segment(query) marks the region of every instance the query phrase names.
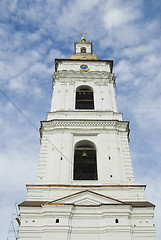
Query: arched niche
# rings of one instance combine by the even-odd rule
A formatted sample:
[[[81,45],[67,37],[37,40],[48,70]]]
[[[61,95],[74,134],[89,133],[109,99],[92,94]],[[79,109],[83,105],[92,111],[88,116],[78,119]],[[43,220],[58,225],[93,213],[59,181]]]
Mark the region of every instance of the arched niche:
[[[87,141],[81,141],[75,144],[74,155],[74,174],[73,179],[76,180],[98,180],[97,171],[97,169],[96,148],[94,143],[86,140]]]
[[[94,98],[93,89],[91,87],[87,86],[79,86],[76,90],[76,98],[75,109],[94,109]]]

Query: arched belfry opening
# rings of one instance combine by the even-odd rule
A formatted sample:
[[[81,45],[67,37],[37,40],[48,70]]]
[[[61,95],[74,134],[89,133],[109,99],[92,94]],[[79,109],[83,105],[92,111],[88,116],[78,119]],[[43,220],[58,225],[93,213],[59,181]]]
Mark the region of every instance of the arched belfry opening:
[[[86,53],[86,48],[84,47],[81,48],[81,53]]]
[[[73,179],[76,180],[98,180],[97,171],[97,164],[96,153],[96,149],[95,144],[89,141],[81,141],[77,143],[76,143],[74,151],[74,175]]]
[[[93,89],[91,87],[87,86],[81,86],[76,89],[76,100],[75,109],[94,109],[94,102]]]

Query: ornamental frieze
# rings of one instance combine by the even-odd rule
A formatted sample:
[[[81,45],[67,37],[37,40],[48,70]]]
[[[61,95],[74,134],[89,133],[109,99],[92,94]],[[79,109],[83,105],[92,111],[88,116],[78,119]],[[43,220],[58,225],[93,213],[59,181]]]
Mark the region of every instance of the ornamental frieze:
[[[77,79],[78,77],[81,78],[105,78],[110,80],[111,81],[115,81],[115,77],[113,73],[108,72],[104,71],[94,71],[84,72],[80,71],[66,70],[60,70],[62,71],[55,72],[53,77],[54,79],[74,77],[72,78],[76,77]]]
[[[95,85],[100,86],[108,86],[108,82],[106,81],[98,80],[94,82]]]
[[[53,120],[49,122],[42,122],[42,127],[53,127],[65,127],[63,128],[70,127],[95,127],[93,128],[100,127],[113,127],[115,129],[120,129],[124,131],[127,131],[128,129],[128,122],[124,122],[115,120],[104,121],[94,120],[95,121],[87,120],[80,121],[78,120],[65,120],[67,121],[62,120],[58,121],[57,120]]]
[[[75,84],[75,80],[71,79],[62,79],[60,82],[61,85],[66,85],[68,83],[70,85],[74,85]]]

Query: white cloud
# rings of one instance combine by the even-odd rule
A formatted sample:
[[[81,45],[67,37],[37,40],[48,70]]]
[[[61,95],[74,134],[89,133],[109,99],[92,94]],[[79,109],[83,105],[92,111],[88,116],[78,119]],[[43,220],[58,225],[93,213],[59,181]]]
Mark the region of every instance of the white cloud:
[[[115,69],[115,73],[117,77],[119,82],[123,83],[124,82],[129,82],[133,81],[134,77],[134,75],[133,71],[135,72],[134,66],[132,66],[132,64],[126,60],[122,60],[116,65]]]
[[[61,58],[63,59],[66,58],[70,57],[66,55],[60,51],[56,49],[52,48],[49,53],[48,57],[48,61],[53,64],[54,64],[54,61],[57,57],[58,59]]]
[[[19,92],[24,92],[26,88],[25,84],[22,78],[23,77],[16,77],[18,78],[13,78],[9,81],[8,88],[10,88],[12,90],[21,91]]]
[[[137,1],[132,2],[116,0],[117,1],[107,1],[105,6],[104,23],[106,28],[109,29],[110,29],[114,27],[119,27],[124,24],[127,23],[133,22],[137,19],[138,19],[142,16],[141,9],[138,8],[138,3],[141,3]]]

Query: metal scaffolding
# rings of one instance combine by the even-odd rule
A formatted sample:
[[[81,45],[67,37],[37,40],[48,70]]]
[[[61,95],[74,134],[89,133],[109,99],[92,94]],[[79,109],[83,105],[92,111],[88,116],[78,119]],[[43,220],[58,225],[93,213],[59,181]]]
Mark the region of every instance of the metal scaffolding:
[[[9,229],[7,237],[7,240],[17,240],[18,238],[18,229],[20,224],[19,213],[18,206],[16,202],[15,204],[11,218],[11,223],[10,221]]]

